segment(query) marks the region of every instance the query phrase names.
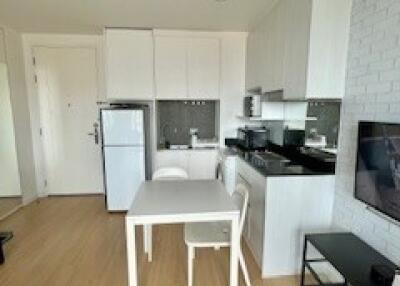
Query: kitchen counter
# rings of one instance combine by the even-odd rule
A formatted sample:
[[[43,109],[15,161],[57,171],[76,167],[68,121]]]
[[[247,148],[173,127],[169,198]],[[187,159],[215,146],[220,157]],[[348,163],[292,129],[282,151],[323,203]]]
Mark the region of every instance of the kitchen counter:
[[[217,150],[220,148],[218,147],[197,147],[193,148],[190,147],[186,148],[158,148],[157,151],[190,151],[204,151]]]
[[[311,158],[307,155],[302,154],[294,159],[294,156],[289,151],[286,155],[284,151],[279,153],[270,151],[262,152],[244,152],[235,148],[227,148],[223,150],[223,156],[236,156],[248,164],[254,169],[264,176],[288,176],[311,175],[331,175],[335,174],[335,169],[330,167],[323,166],[323,164],[317,164],[313,162],[314,158]]]

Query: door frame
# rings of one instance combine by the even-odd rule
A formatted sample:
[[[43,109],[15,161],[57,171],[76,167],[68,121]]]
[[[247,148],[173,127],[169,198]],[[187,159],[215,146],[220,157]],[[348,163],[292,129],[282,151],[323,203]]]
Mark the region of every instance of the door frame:
[[[29,110],[30,114],[35,167],[36,185],[39,197],[44,197],[48,196],[45,184],[46,177],[45,164],[42,140],[40,133],[40,115],[38,90],[35,81],[35,70],[33,58],[33,52],[34,48],[79,48],[94,49],[96,56],[97,80],[97,91],[98,89],[97,100],[99,104],[105,101],[105,84],[104,45],[104,41],[102,35],[78,35],[56,34],[25,34],[22,36],[23,44],[23,51],[25,62],[25,73],[29,105]]]

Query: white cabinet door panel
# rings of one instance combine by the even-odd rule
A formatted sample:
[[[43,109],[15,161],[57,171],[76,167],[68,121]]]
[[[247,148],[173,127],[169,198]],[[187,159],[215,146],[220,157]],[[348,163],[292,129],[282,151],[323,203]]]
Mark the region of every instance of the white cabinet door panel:
[[[205,179],[215,179],[216,172],[217,158],[217,151],[214,150],[210,151],[189,151],[189,179],[196,179],[200,180]]]
[[[351,7],[351,1],[345,0],[336,0],[334,1],[326,0],[313,1],[310,39],[309,58],[307,92],[307,98],[341,98],[344,96],[347,55],[348,48]]]
[[[220,39],[200,38],[188,39],[188,89],[189,97],[199,99],[219,98],[220,61]]]
[[[154,171],[158,169],[158,168],[169,167],[178,167],[182,168],[186,171],[188,172],[188,151],[181,150],[177,151],[170,151],[167,150],[163,151],[158,151],[156,154],[155,167]]]
[[[107,99],[152,99],[154,96],[154,53],[152,31],[142,31],[126,29],[106,29],[106,66],[107,88]]]
[[[161,99],[166,98],[172,98],[176,99],[183,98],[187,98],[188,93],[187,86],[187,41],[185,38],[173,37],[155,37],[155,66],[156,88],[156,97]]]

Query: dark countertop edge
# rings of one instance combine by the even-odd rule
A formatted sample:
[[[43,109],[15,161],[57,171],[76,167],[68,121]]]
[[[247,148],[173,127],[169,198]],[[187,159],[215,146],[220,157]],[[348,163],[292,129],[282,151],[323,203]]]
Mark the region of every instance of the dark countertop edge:
[[[267,173],[262,171],[255,167],[249,162],[239,155],[236,155],[237,157],[247,164],[253,169],[263,176],[267,178],[268,177],[291,177],[314,176],[334,176],[335,174],[335,172],[324,172],[296,173]]]
[[[180,149],[175,149],[161,148],[157,148],[156,152],[169,151],[211,151],[218,150],[220,149],[219,145],[218,147],[198,147],[194,148]]]

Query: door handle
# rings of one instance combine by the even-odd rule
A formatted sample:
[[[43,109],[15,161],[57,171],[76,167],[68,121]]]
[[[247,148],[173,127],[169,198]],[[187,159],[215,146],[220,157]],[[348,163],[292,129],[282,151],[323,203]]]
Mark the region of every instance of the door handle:
[[[98,125],[99,127],[98,123],[94,123],[93,125],[94,129],[94,132],[90,132],[86,134],[89,136],[94,136],[95,144],[98,145],[99,143],[99,136]]]

